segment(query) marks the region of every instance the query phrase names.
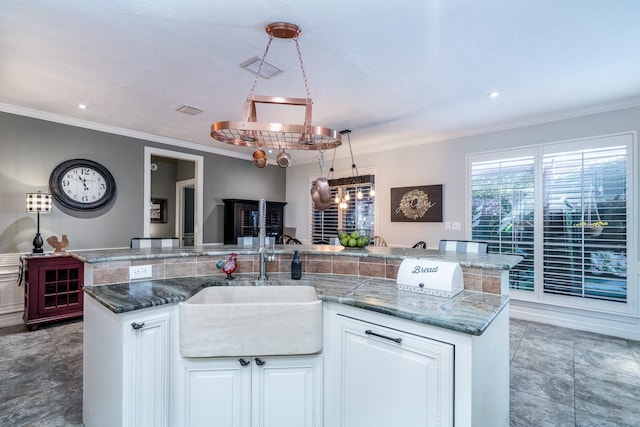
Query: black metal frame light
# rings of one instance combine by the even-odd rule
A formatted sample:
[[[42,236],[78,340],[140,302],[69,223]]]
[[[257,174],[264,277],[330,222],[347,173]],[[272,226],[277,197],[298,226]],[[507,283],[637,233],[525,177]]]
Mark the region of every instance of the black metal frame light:
[[[40,233],[40,213],[50,213],[52,209],[52,198],[51,194],[38,192],[36,193],[26,193],[26,213],[37,213],[37,231],[33,241],[33,254],[40,254],[44,253],[43,247],[43,240]]]

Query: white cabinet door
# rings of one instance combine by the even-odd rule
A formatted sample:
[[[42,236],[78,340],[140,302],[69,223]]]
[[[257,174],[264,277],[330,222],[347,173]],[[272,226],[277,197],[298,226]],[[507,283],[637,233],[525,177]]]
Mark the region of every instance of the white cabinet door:
[[[322,427],[322,355],[315,356],[254,358],[252,381],[253,396],[252,403],[252,426],[267,427]]]
[[[323,412],[322,403],[322,355],[303,356],[184,359],[185,383],[185,427],[322,427]]]
[[[143,426],[164,427],[169,426],[170,401],[169,396],[170,382],[172,317],[175,312],[175,306],[166,306],[119,314],[114,313],[92,298],[86,298],[84,308],[83,401],[83,422],[86,427],[139,427]]]
[[[395,426],[410,427],[453,426],[453,346],[448,344],[342,316],[338,322],[339,327],[341,368],[340,377],[340,418],[342,427],[382,427]]]
[[[129,398],[125,400],[125,414],[130,414],[130,426],[139,426],[159,427],[168,426],[169,420],[169,398],[170,350],[169,346],[170,334],[170,315],[153,315],[146,317],[140,317],[124,325],[128,342],[128,353],[125,358],[128,366],[128,376],[125,380],[125,385],[129,393]]]
[[[186,394],[185,398],[186,410],[185,426],[194,427],[250,427],[251,371],[250,358],[221,358],[219,359],[191,359],[185,362],[186,388]]]

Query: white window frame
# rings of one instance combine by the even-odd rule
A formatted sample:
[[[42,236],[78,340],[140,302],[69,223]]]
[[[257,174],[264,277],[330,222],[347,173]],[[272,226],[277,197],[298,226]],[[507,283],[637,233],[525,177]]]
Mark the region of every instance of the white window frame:
[[[467,155],[466,210],[466,218],[470,239],[471,229],[471,196],[471,165],[477,162],[513,158],[534,155],[535,161],[535,217],[534,238],[536,243],[534,249],[535,266],[534,270],[535,284],[533,292],[513,289],[509,291],[511,297],[516,300],[542,304],[568,310],[579,309],[602,313],[638,316],[639,312],[638,271],[638,246],[640,242],[637,236],[638,227],[636,223],[639,198],[636,194],[638,183],[637,140],[635,131],[574,140],[564,141],[512,149],[480,153],[471,153]],[[539,244],[543,237],[543,187],[542,164],[543,155],[569,151],[572,147],[578,150],[607,146],[627,145],[627,217],[627,302],[615,302],[545,293],[543,289],[542,273],[543,245]]]

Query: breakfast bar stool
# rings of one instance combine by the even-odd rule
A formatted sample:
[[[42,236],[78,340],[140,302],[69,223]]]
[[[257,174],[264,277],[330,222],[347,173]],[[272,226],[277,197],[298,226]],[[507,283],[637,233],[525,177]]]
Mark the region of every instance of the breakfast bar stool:
[[[474,253],[483,254],[488,252],[488,245],[486,242],[472,241],[448,240],[441,240],[439,243],[439,250],[442,252],[459,252]]]
[[[174,237],[172,238],[132,238],[130,246],[132,248],[172,248],[179,247],[179,238]]]

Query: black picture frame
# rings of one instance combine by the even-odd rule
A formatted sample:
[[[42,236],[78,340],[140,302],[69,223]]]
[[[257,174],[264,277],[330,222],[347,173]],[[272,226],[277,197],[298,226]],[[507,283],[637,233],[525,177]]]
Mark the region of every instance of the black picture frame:
[[[168,217],[167,199],[152,198],[150,208],[150,223],[167,223]]]
[[[443,216],[442,212],[443,202],[443,184],[438,185],[418,186],[411,187],[391,188],[391,222],[443,222]]]

